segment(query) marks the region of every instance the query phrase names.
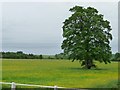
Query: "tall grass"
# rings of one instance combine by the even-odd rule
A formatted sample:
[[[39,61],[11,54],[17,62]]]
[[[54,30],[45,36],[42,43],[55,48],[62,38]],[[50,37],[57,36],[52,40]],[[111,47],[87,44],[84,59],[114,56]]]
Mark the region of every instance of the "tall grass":
[[[29,84],[48,85],[54,86],[55,85],[63,87],[74,88],[110,88],[117,87],[118,81],[118,64],[117,62],[113,62],[110,64],[99,63],[97,62],[98,69],[94,69],[90,70],[82,69],[80,65],[76,60],[76,62],[72,62],[67,60],[31,60],[33,59],[25,60],[26,59],[22,60],[4,59],[2,62],[2,81],[5,82],[12,82]]]

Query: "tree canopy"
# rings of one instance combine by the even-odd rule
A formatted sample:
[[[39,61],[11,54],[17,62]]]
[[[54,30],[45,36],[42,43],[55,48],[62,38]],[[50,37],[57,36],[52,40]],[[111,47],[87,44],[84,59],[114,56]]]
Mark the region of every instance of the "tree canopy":
[[[120,61],[120,53],[118,51],[116,54],[115,52],[114,59],[113,57],[112,61]]]
[[[68,55],[70,59],[74,60],[78,60],[80,61],[82,66],[84,66],[89,69],[93,66],[95,66],[95,63],[94,65],[93,60],[98,60],[96,61],[104,62],[106,65],[109,61],[110,64],[110,59],[112,52],[111,53],[111,48],[109,44],[110,44],[110,40],[112,40],[112,36],[110,32],[112,30],[109,21],[104,19],[102,14],[99,14],[97,9],[93,8],[94,7],[89,7],[85,8],[80,6],[76,6],[68,10],[72,12],[72,14],[69,18],[64,21],[63,30],[63,36],[64,40],[63,41],[62,46],[61,46],[64,51],[64,53]]]

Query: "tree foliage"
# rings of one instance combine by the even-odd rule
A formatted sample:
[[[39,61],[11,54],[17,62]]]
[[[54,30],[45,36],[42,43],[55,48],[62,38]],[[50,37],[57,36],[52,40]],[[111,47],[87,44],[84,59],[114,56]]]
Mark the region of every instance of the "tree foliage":
[[[118,53],[115,53],[114,58],[113,57],[112,61],[120,61],[120,53],[116,52]]]
[[[63,36],[64,40],[63,41],[62,46],[61,46],[64,51],[64,53],[68,55],[70,59],[82,61],[82,65],[89,69],[93,66],[96,66],[93,64],[93,60],[96,60],[101,62],[105,62],[106,65],[107,63],[111,61],[109,60],[111,56],[112,52],[111,51],[111,47],[109,46],[110,42],[111,39],[112,41],[112,36],[110,32],[112,30],[110,24],[111,23],[107,20],[104,20],[103,15],[98,13],[97,9],[90,7],[84,8],[80,6],[75,6],[68,11],[71,11],[73,13],[69,18],[64,21],[63,30]]]
[[[21,51],[16,51],[18,52],[0,52],[2,54],[2,58],[13,59],[43,59],[43,56],[41,55],[27,54],[26,54]]]

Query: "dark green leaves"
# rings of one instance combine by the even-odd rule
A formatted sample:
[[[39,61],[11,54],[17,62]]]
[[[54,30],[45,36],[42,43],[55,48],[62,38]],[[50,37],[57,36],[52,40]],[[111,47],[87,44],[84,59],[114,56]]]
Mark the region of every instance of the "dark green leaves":
[[[92,7],[85,8],[78,6],[76,6],[70,9],[70,11],[74,13],[69,17],[69,18],[65,20],[63,27],[63,36],[64,40],[61,47],[64,51],[65,54],[69,55],[69,58],[75,60],[85,61],[84,63],[87,61],[90,63],[92,63],[92,60],[97,60],[101,62],[104,61],[105,63],[109,62],[109,58],[111,57],[111,47],[109,46],[110,42],[111,39],[112,41],[112,36],[110,32],[111,30],[110,22],[106,20],[104,20],[103,15],[98,13],[97,9],[96,9]],[[82,65],[86,65],[87,64],[83,64],[82,62]]]

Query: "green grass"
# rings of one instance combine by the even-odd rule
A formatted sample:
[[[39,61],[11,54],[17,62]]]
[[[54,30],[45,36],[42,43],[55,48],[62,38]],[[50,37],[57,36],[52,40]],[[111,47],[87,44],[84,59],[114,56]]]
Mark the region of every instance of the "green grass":
[[[110,64],[99,63],[97,62],[98,69],[94,69],[90,70],[82,69],[81,68],[80,64],[76,61],[77,62],[72,62],[68,60],[31,60],[33,59],[27,60],[24,59],[20,60],[4,59],[2,62],[2,81],[5,82],[13,82],[27,84],[32,84],[45,85],[49,85],[53,86],[55,85],[63,87],[74,88],[116,88],[118,83],[118,64],[117,62],[113,62]]]

